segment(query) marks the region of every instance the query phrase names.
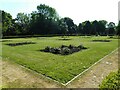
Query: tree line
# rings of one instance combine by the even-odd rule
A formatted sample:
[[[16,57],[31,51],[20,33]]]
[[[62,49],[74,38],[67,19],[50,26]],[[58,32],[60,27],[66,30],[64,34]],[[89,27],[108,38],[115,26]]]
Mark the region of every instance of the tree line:
[[[114,22],[109,22],[109,24],[106,20],[102,20],[96,21],[98,20],[90,21],[85,21],[81,23],[78,24],[80,25],[76,25],[71,18],[67,17],[61,18],[60,17],[54,8],[53,8],[49,6],[44,4],[41,4],[37,6],[37,11],[33,11],[32,13],[28,14],[22,13],[18,13],[15,19],[14,20],[10,14],[2,10],[0,10],[2,19],[0,19],[1,20],[0,23],[2,23],[2,32],[3,36],[23,35],[50,35],[48,34],[55,35],[53,34],[62,35],[120,35],[120,20],[117,26]]]

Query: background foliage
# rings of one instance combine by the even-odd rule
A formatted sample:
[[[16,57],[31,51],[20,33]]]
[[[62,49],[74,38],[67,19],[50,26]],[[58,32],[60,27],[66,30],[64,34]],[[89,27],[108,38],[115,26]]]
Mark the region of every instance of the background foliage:
[[[46,35],[50,34],[65,35],[119,35],[120,33],[120,21],[116,27],[114,22],[109,22],[109,24],[106,20],[102,20],[96,21],[98,20],[90,21],[85,21],[81,23],[78,24],[80,25],[76,25],[72,19],[68,17],[60,18],[56,10],[53,8],[49,6],[44,4],[41,4],[37,6],[37,11],[33,11],[33,12],[29,14],[21,13],[21,12],[17,14],[16,18],[14,20],[10,14],[4,11],[2,11],[2,30],[3,36],[23,35]]]

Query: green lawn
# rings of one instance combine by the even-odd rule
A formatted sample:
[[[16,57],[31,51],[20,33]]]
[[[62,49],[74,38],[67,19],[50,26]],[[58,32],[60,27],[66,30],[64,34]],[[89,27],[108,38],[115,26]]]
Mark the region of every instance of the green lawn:
[[[9,41],[7,41],[2,43],[3,51],[2,55],[3,59],[6,58],[9,60],[10,60],[22,65],[46,76],[58,81],[62,83],[66,83],[77,75],[82,72],[103,57],[111,52],[117,48],[118,48],[118,41],[119,40],[106,37],[96,37],[70,36],[69,38],[72,40],[58,40],[62,37],[48,37],[30,38],[25,38],[9,39],[4,39]],[[74,45],[78,46],[78,45],[82,44],[86,47],[88,47],[88,49],[80,51],[81,52],[73,53],[74,54],[64,56],[60,55],[56,55],[51,53],[41,52],[38,50],[43,49],[47,46],[56,47],[58,47],[62,45],[62,44],[67,45],[71,44]],[[12,47],[4,44],[19,42],[23,42],[24,41],[32,41],[37,43],[35,44],[31,44],[18,46]],[[111,40],[111,42],[93,42],[90,40],[96,40],[99,39],[105,40],[103,39]]]

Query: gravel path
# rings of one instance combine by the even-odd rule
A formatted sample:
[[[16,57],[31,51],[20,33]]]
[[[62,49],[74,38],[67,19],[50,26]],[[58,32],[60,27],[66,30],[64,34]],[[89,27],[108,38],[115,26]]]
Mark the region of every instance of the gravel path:
[[[2,85],[3,87],[16,88],[62,88],[60,87],[65,88],[65,87],[68,88],[98,88],[100,83],[101,83],[102,79],[106,77],[111,71],[116,71],[118,68],[118,51],[115,51],[115,52],[105,58],[100,62],[94,66],[89,70],[70,83],[66,86],[63,86],[58,83],[54,82],[53,80],[49,80],[46,78],[33,72],[33,71],[28,70],[24,68],[19,65],[12,62],[9,62],[6,60],[1,61],[0,59],[0,65],[2,65]],[[0,78],[1,80],[1,76]]]
[[[60,87],[60,85],[59,85],[52,80],[48,80],[47,78],[42,76],[42,75],[37,74],[37,73],[22,67],[21,66],[16,64],[12,62],[4,61],[0,62],[1,64],[2,62],[2,83],[3,87],[8,88],[51,88]]]
[[[117,71],[118,69],[118,50],[116,51],[105,58],[97,64],[94,66],[89,70],[75,80],[71,82],[71,83],[67,85],[67,87],[72,88],[98,88],[100,83],[102,82],[102,79],[106,77],[109,73],[113,71]]]

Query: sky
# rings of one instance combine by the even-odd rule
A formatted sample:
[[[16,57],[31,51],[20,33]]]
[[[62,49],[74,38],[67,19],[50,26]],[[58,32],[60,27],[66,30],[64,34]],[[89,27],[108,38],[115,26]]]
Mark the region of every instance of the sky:
[[[118,4],[119,0],[0,0],[0,10],[3,10],[11,14],[13,18],[16,18],[17,13],[21,12],[28,13],[32,13],[30,12],[38,10],[36,8],[36,7],[41,4],[45,4],[50,6],[51,7],[55,8],[60,17],[71,17],[69,18],[73,19],[74,23],[78,25],[78,24],[87,20],[91,21],[98,20],[108,20],[106,21],[111,22],[118,23]]]

